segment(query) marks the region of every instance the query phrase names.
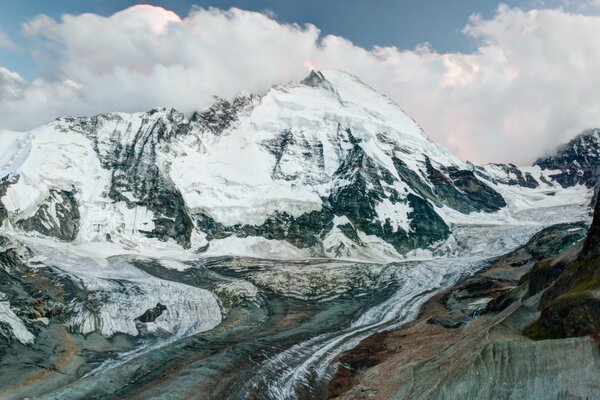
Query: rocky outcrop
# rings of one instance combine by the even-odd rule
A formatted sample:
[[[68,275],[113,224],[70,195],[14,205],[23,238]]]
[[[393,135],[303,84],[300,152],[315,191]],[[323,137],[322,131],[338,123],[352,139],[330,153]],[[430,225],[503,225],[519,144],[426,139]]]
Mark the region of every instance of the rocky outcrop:
[[[60,121],[63,125],[82,133],[92,140],[102,166],[111,172],[111,181],[107,196],[114,201],[121,201],[131,208],[142,206],[153,212],[154,229],[139,231],[150,237],[154,237],[164,241],[172,239],[185,248],[189,247],[193,225],[180,191],[161,167],[162,163],[158,159],[159,150],[167,148],[172,140],[189,134],[191,127],[184,115],[172,109],[156,109],[144,114],[137,129],[130,123],[125,129],[119,125],[128,123],[118,114],[99,115],[89,118],[65,118]],[[105,127],[115,125],[115,129],[107,135]]]
[[[153,322],[157,321],[156,320],[167,308],[166,306],[160,303],[157,303],[157,304],[154,308],[146,310],[142,315],[137,318],[136,317],[136,321],[139,321],[143,323]]]
[[[547,279],[541,281],[548,286],[530,283],[530,292],[537,292],[545,289],[539,302],[540,318],[526,330],[527,335],[535,338],[591,336],[600,340],[600,267],[600,203],[598,201],[593,221],[577,259],[567,263],[553,262],[549,261],[532,271],[532,282],[540,282],[540,276]]]
[[[600,167],[597,162],[600,157],[600,129],[592,129],[583,132],[575,138],[559,148],[556,153],[550,156],[538,159],[534,164],[543,169],[552,170],[560,171],[549,176],[557,182],[563,187],[568,187],[580,184],[586,185],[588,187],[595,187],[600,181]]]
[[[247,94],[235,97],[231,102],[225,99],[219,99],[211,106],[206,110],[194,113],[191,118],[191,122],[199,125],[202,129],[206,129],[215,135],[219,135],[225,130],[229,128],[239,120],[240,114],[250,111],[255,104],[260,100],[260,96]]]
[[[506,206],[506,202],[502,196],[490,187],[478,179],[472,171],[455,168],[446,168],[446,175],[434,167],[429,159],[427,159],[427,174],[434,187],[434,191],[439,199],[448,206],[464,213],[483,211],[488,212],[494,212]]]
[[[323,86],[330,87],[330,83],[328,82],[324,76],[320,71],[312,70],[311,71],[308,76],[301,81],[301,84],[312,87],[319,87]]]
[[[60,278],[50,275],[46,269],[33,270],[28,266],[27,261],[32,255],[31,251],[21,243],[15,242],[4,236],[0,236],[0,342],[13,342],[30,343],[34,341],[34,333],[37,333],[36,321],[43,319],[49,321],[62,318],[64,309],[63,289]]]
[[[79,210],[74,192],[65,190],[59,191],[55,190],[51,190],[49,196],[40,206],[36,212],[32,217],[18,221],[17,224],[22,230],[33,232],[37,232],[45,236],[54,237],[63,241],[72,241],[76,239],[79,230],[80,216]]]
[[[597,398],[600,394],[597,383],[600,378],[600,356],[593,341],[581,337],[563,340],[549,340],[537,342],[529,342],[519,341],[492,343],[485,347],[463,375],[445,383],[427,398],[444,400],[489,399],[508,400],[525,399],[580,400]],[[398,398],[402,398],[400,392]]]
[[[538,181],[528,172],[523,172],[520,168],[513,164],[493,164],[492,165],[501,169],[507,176],[503,178],[496,177],[490,178],[493,182],[507,185],[524,187],[534,189],[540,185]],[[487,174],[483,173],[484,177]],[[478,171],[480,173],[482,172]]]
[[[9,177],[5,177],[0,180],[0,200],[6,193],[6,187],[7,187],[9,183]],[[1,227],[4,221],[8,216],[8,214],[6,208],[2,202],[1,200],[0,203],[0,225]]]
[[[579,260],[582,261],[600,260],[600,201],[598,201],[595,207],[593,220],[579,256]]]
[[[334,214],[346,216],[357,229],[369,235],[374,235],[393,245],[400,253],[419,247],[425,247],[435,242],[445,239],[450,233],[449,228],[428,202],[417,196],[412,194],[399,193],[394,186],[396,179],[387,171],[381,168],[365,153],[360,144],[356,143],[334,175],[334,185],[329,200]],[[383,221],[378,220],[377,205],[385,202],[393,207],[399,205],[406,207],[410,210],[407,215],[411,235],[408,235],[408,229],[399,226],[398,222],[388,218]]]
[[[525,246],[530,255],[537,261],[556,256],[572,246],[574,244],[585,238],[588,234],[588,225],[583,222],[565,224],[558,224],[545,228],[534,235]]]
[[[267,218],[265,222],[259,225],[241,224],[226,226],[216,221],[206,214],[197,214],[193,216],[197,229],[206,234],[207,240],[222,239],[232,236],[243,238],[247,237],[258,236],[274,240],[284,240],[299,248],[307,248],[317,245],[325,234],[331,230],[334,213],[329,209],[322,210],[305,213],[298,217],[294,217],[284,212],[276,212]]]

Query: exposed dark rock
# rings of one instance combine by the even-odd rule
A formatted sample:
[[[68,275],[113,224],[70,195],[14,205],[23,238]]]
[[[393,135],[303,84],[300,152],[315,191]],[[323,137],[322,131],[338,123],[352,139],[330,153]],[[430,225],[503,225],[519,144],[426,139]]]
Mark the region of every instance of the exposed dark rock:
[[[5,355],[9,348],[10,342],[9,338],[12,336],[12,332],[10,328],[7,324],[0,322],[0,359],[4,358]]]
[[[506,174],[506,179],[500,179],[498,178],[492,179],[493,182],[515,186],[520,186],[530,188],[536,188],[540,185],[531,174],[527,172],[524,174],[518,167],[513,164],[491,164],[502,169]]]
[[[163,312],[167,310],[166,306],[160,303],[156,303],[158,304],[153,308],[147,310],[140,316],[134,320],[139,321],[143,323],[155,322],[158,317],[162,315]]]
[[[191,121],[199,124],[204,128],[216,135],[220,135],[223,131],[239,120],[239,116],[242,111],[251,109],[258,96],[252,95],[242,95],[237,97],[231,102],[224,99],[220,99],[208,109],[204,111],[194,113],[191,118]]]
[[[447,306],[451,307],[449,303],[451,297],[453,300],[460,300],[490,296],[493,292],[499,289],[503,289],[504,287],[501,283],[494,279],[484,277],[476,276],[465,281],[464,284],[460,285],[448,295],[450,296],[446,301]]]
[[[463,193],[475,209],[477,211],[494,212],[506,206],[506,203],[502,196],[488,185],[477,179],[472,171],[453,169],[448,170],[449,175],[457,189]]]
[[[545,289],[555,282],[556,280],[564,270],[567,264],[560,262],[554,263],[550,260],[544,260],[536,263],[527,277],[528,283],[528,295],[531,296],[536,294]]]
[[[3,236],[0,236],[0,268],[3,268],[7,270],[11,270],[16,268],[23,267],[25,264],[24,259],[32,255],[29,249],[23,246],[19,246],[17,245],[7,238]]]
[[[306,183],[313,184],[322,183],[325,176],[325,163],[322,143],[309,141],[301,135],[294,135],[291,130],[285,130],[273,139],[265,141],[261,144],[275,157],[276,162],[271,173],[272,179],[282,179],[287,181],[291,181],[299,179]],[[317,171],[299,171],[294,174],[287,174],[282,171],[282,163],[289,159],[294,160],[303,159],[307,161],[307,165],[316,165]]]
[[[412,210],[408,215],[410,222],[411,233],[408,241],[410,249],[421,247],[426,247],[433,243],[444,240],[449,236],[450,230],[441,217],[435,211],[431,205],[425,200],[412,194],[408,194],[407,199]]]
[[[1,200],[4,195],[5,195],[7,190],[10,185],[16,183],[19,178],[18,176],[12,177],[6,176],[0,180],[0,227],[8,216],[7,210]]]
[[[482,314],[489,313],[497,313],[504,310],[508,307],[515,302],[519,300],[519,296],[512,290],[497,297],[492,299],[486,306],[484,310],[482,310]]]
[[[195,222],[195,224],[198,230],[206,234],[207,240],[211,241],[215,239],[223,239],[233,235],[236,231],[236,228],[239,228],[239,225],[230,226],[226,226],[216,221],[211,217],[204,213],[199,213],[192,216]]]
[[[103,167],[111,171],[112,177],[108,195],[113,201],[123,201],[129,206],[144,206],[154,213],[154,229],[141,232],[148,236],[157,238],[164,241],[172,239],[185,248],[189,247],[193,223],[187,211],[182,195],[168,176],[162,172],[158,164],[157,153],[160,148],[168,147],[171,139],[189,134],[191,127],[182,114],[172,109],[154,109],[145,114],[140,128],[134,133],[129,129],[117,129],[110,135],[98,135],[99,130],[107,123],[115,119],[119,122],[120,116],[111,114],[94,116],[90,118],[64,118],[71,130],[79,131],[92,140]]]
[[[546,331],[558,337],[566,337],[591,336],[596,339],[600,339],[600,299],[596,298],[590,293],[579,293],[575,292],[568,296],[564,296],[558,299],[542,311],[539,322],[540,327]]]
[[[558,148],[555,154],[547,157],[539,159],[534,163],[544,169],[562,171],[549,176],[557,182],[563,187],[570,187],[579,184],[583,184],[590,188],[597,186],[600,181],[600,165],[597,160],[600,159],[600,129],[594,129],[585,131],[564,145]]]
[[[80,215],[75,195],[73,191],[64,191],[50,190],[50,195],[41,205],[33,216],[17,223],[20,228],[27,231],[33,231],[65,241],[74,241],[79,230]]]
[[[335,93],[335,88],[331,84],[320,71],[311,70],[310,74],[300,82],[301,84],[316,88],[322,88],[330,91]]]
[[[407,166],[404,162],[394,155],[392,155],[392,160],[394,164],[396,170],[401,179],[411,187],[417,193],[422,197],[433,202],[436,206],[440,207],[443,205],[427,184],[413,171]]]
[[[350,224],[341,224],[343,225],[338,225],[337,228],[347,237],[353,241],[357,243],[362,243],[355,228]]]
[[[525,246],[526,249],[536,261],[546,258],[554,257],[585,237],[588,232],[586,223],[579,222],[577,223],[559,224],[553,225],[544,229],[537,233],[529,240]]]
[[[592,260],[598,260],[600,257],[600,202],[597,202],[595,208],[593,220],[586,238],[584,242],[582,250],[578,258],[583,261]]]
[[[50,272],[48,268],[38,266],[34,271],[28,264],[28,260],[33,254],[30,249],[18,242],[0,235],[0,300],[8,300],[16,315],[21,319],[30,332],[36,332],[39,328],[38,324],[31,322],[38,318],[56,319],[61,320],[64,315],[65,304],[64,299],[64,286],[60,278]],[[0,343],[7,340],[11,342],[17,341],[12,334],[12,329],[6,326],[0,326]]]
[[[311,70],[310,74],[299,83],[312,87],[318,87],[327,82],[326,78],[324,76],[320,71],[312,70]]]
[[[408,194],[405,201],[391,186],[395,179],[388,172],[381,169],[367,156],[358,142],[348,154],[334,175],[334,179],[345,183],[333,189],[329,199],[334,214],[346,216],[356,228],[369,235],[376,235],[391,244],[400,252],[405,252],[418,247],[425,247],[433,243],[447,238],[449,234],[449,228],[428,202],[412,194]],[[389,218],[382,225],[377,219],[376,205],[385,199],[393,204],[406,201],[412,210],[408,215],[411,231],[410,236],[400,227],[392,227]]]
[[[439,317],[433,317],[427,320],[427,324],[439,325],[445,328],[450,329],[458,329],[462,327],[465,323],[469,321],[469,318],[466,318],[462,315],[453,315],[451,316],[443,317],[437,318]]]
[[[478,212],[478,211],[493,212],[505,207],[506,203],[502,196],[477,178],[472,171],[466,170],[460,170],[456,168],[447,168],[447,175],[435,168],[427,157],[426,163],[428,178],[434,186],[434,191],[438,199],[450,207],[463,213]]]
[[[333,213],[329,208],[324,209],[303,214],[296,218],[285,212],[276,212],[267,218],[265,222],[260,225],[239,224],[226,226],[216,221],[211,217],[206,214],[197,214],[193,216],[198,229],[206,234],[208,240],[221,239],[234,235],[238,237],[261,236],[267,239],[276,240],[285,240],[299,248],[311,247],[319,242],[322,235],[330,231],[332,227]]]
[[[541,297],[539,305],[541,312],[539,320],[528,328],[526,332],[529,336],[540,339],[551,337],[592,336],[600,341],[600,297],[598,293],[600,289],[600,253],[598,249],[600,245],[600,202],[597,202],[593,222],[578,258],[566,265],[554,264],[554,266],[541,265],[536,273],[544,278],[549,275],[545,282],[539,276],[532,290],[544,287],[537,282],[546,283],[553,278],[559,271],[560,273],[552,285],[548,287]]]
[[[237,236],[241,237],[254,236],[262,236],[268,239],[286,240],[293,245],[300,248],[310,247],[317,244],[322,236],[331,229],[331,223],[333,216],[332,211],[324,207],[324,209],[303,214],[296,218],[286,213],[277,212],[271,216],[260,226],[244,225],[238,231]]]

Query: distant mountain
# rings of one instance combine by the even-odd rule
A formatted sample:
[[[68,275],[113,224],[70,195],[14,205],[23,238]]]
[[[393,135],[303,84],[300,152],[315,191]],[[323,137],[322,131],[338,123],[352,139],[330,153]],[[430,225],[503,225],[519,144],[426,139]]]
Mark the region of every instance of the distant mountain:
[[[4,229],[77,242],[113,241],[130,247],[154,239],[209,254],[227,254],[347,257],[395,257],[418,248],[434,248],[452,237],[452,225],[502,210],[512,216],[520,188],[539,194],[555,194],[557,181],[564,188],[595,179],[599,132],[585,134],[553,157],[538,161],[534,167],[521,168],[508,164],[480,166],[462,161],[427,138],[420,127],[390,99],[379,94],[352,75],[337,71],[312,72],[303,82],[273,87],[265,96],[242,95],[231,101],[222,100],[189,118],[173,109],[163,108],[135,114],[112,113],[89,117],[65,117],[26,133],[1,132],[0,175],[0,223]]]
[[[545,170],[555,170],[548,176],[565,188],[580,184],[585,185],[588,187],[596,187],[600,181],[600,129],[591,129],[585,131],[564,145],[558,148],[555,154],[539,159],[534,164]]]

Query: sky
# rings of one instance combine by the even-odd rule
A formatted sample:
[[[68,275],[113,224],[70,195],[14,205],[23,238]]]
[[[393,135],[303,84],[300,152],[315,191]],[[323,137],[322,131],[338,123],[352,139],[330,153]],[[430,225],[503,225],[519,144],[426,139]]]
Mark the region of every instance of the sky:
[[[535,0],[515,1],[469,0],[435,1],[430,0],[378,1],[339,0],[319,1],[252,0],[236,1],[182,0],[138,2],[126,0],[64,0],[60,1],[0,0],[0,129],[27,130],[63,115],[89,115],[113,111],[136,112],[159,106],[171,106],[188,113],[210,106],[215,97],[231,98],[240,92],[264,93],[274,84],[301,80],[311,68],[344,70],[354,74],[379,91],[391,97],[422,126],[429,137],[454,151],[460,158],[483,162],[512,162],[524,165],[549,152],[585,128],[600,127],[600,72],[600,0]]]

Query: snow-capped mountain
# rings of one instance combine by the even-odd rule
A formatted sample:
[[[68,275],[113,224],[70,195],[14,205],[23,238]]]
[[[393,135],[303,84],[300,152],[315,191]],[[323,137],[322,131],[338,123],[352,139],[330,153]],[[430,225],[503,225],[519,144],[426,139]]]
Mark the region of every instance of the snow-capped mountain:
[[[451,239],[453,223],[480,222],[485,214],[512,219],[523,205],[554,200],[544,194],[556,194],[555,180],[565,188],[582,183],[581,178],[563,179],[564,174],[582,176],[562,164],[570,165],[568,155],[558,155],[556,160],[538,161],[537,166],[523,169],[512,165],[479,166],[462,161],[427,138],[420,127],[398,105],[347,73],[331,71],[313,72],[300,83],[276,86],[264,95],[242,95],[230,102],[223,100],[189,118],[171,108],[133,114],[113,113],[89,117],[65,117],[26,133],[4,132],[0,135],[0,223],[3,229],[78,243],[110,241],[128,247],[164,242],[207,254],[239,254],[288,257],[324,256],[357,258],[396,257],[418,248],[436,248]],[[561,176],[549,169],[567,169]],[[597,131],[592,136],[597,151]]]
[[[600,181],[600,165],[598,161],[600,158],[600,129],[591,129],[583,132],[557,150],[555,154],[538,159],[534,164],[543,169],[556,170],[555,173],[550,174],[550,178],[558,183],[563,187],[570,187],[579,184],[589,187],[596,187]]]
[[[113,113],[87,117],[65,117],[28,132],[0,131],[0,397],[88,398],[101,396],[124,397],[152,375],[199,362],[198,368],[184,371],[194,389],[178,383],[169,390],[182,388],[187,394],[200,392],[197,382],[221,382],[223,375],[211,375],[226,365],[252,368],[235,386],[226,398],[252,398],[248,393],[271,393],[271,398],[297,398],[291,389],[326,373],[337,354],[372,333],[411,320],[428,297],[484,267],[488,261],[522,245],[544,226],[587,219],[600,153],[598,131],[578,137],[555,155],[526,168],[508,164],[478,165],[462,161],[427,138],[421,128],[395,103],[345,72],[314,71],[302,82],[276,86],[263,95],[243,94],[230,101],[222,100],[188,117],[175,110],[163,108],[135,114]],[[253,353],[273,357],[256,363]],[[1,385],[14,387],[9,395]]]

